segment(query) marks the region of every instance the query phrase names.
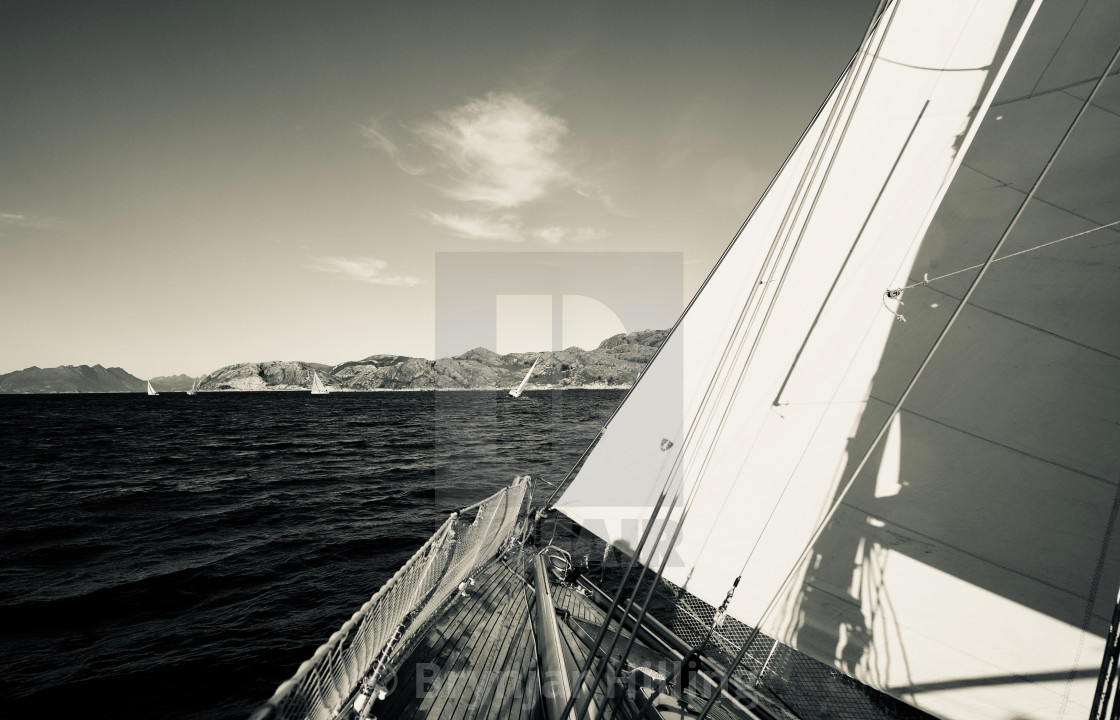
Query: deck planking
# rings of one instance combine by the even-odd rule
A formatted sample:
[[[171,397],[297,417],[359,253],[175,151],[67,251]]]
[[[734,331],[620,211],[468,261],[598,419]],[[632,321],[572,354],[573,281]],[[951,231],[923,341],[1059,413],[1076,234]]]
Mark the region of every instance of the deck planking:
[[[396,688],[385,700],[373,703],[372,716],[379,718],[413,718],[425,720],[460,720],[466,718],[485,720],[539,720],[540,712],[533,611],[536,595],[520,573],[494,559],[474,574],[476,583],[465,597],[455,595],[398,668]],[[591,600],[570,586],[552,585],[550,589],[558,614],[562,653],[570,672],[574,674],[583,666],[605,614]],[[607,702],[608,685],[605,679],[595,688],[595,698],[605,720],[610,720],[616,714]],[[637,641],[630,655],[631,661],[641,664],[664,657]],[[618,658],[629,636],[625,631],[611,657]],[[608,642],[619,625],[612,620]],[[601,655],[592,667],[597,671],[603,662]]]
[[[517,718],[522,716],[520,699],[524,696],[525,677],[528,665],[524,646],[532,646],[525,583],[495,560],[474,573],[475,583],[464,597],[456,595],[398,668],[396,689],[383,701],[377,701],[372,708],[372,716],[380,718],[422,718],[426,720],[451,720],[461,718],[488,717]]]

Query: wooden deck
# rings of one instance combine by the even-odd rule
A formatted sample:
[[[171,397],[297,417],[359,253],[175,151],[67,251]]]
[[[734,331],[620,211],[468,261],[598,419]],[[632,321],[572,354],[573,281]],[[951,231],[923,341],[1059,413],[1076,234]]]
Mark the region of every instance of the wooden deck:
[[[457,596],[398,670],[396,687],[386,699],[375,704],[372,711],[373,716],[386,720],[393,718],[462,718],[528,720],[537,717],[535,646],[529,614],[533,591],[508,568],[497,562],[492,562],[474,575],[475,583],[466,597]]]
[[[376,718],[422,718],[426,720],[459,720],[463,718],[533,720],[541,717],[539,698],[540,687],[536,664],[536,647],[531,611],[535,603],[534,591],[519,574],[495,560],[475,574],[475,584],[466,597],[457,596],[397,671],[397,683],[385,700],[376,702],[371,711]],[[552,590],[567,668],[573,674],[582,667],[605,614],[586,597],[571,587],[552,585]],[[638,642],[630,654],[631,661],[652,667],[666,660]],[[599,685],[595,698],[605,720],[615,716],[611,708],[606,708],[606,682]],[[624,635],[612,655],[618,657],[629,635]]]

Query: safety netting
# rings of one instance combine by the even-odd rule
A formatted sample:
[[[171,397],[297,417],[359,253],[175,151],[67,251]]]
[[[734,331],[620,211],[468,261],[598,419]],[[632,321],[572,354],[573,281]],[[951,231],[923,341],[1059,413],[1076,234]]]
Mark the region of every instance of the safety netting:
[[[931,716],[859,682],[820,662],[728,615],[664,578],[657,580],[647,613],[692,648],[703,648],[703,655],[723,668],[732,667],[734,658],[745,643],[750,642],[742,660],[732,668],[730,690],[743,704],[763,706],[768,716],[788,720],[831,720],[840,717],[856,720],[931,720]],[[629,557],[560,513],[552,513],[539,528],[541,544],[563,548],[583,571],[582,575],[612,596],[617,592]],[[634,597],[639,604],[647,595],[654,573],[649,571],[639,585],[634,584],[637,574],[635,569],[624,590],[623,599]]]
[[[516,478],[513,484],[478,503],[450,515],[424,546],[294,673],[253,716],[250,720],[331,720],[349,708],[358,691],[376,692],[379,677],[391,673],[396,663],[408,654],[447,602],[479,567],[500,553],[519,537],[531,496],[531,485],[528,476]]]

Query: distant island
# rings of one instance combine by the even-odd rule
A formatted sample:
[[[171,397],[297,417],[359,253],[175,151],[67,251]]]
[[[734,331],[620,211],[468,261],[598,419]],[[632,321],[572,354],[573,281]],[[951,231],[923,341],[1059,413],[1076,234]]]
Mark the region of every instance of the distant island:
[[[432,360],[394,355],[377,355],[333,366],[301,361],[271,361],[228,365],[199,378],[180,375],[150,378],[153,387],[160,392],[187,391],[197,379],[199,392],[238,391],[292,391],[309,390],[311,370],[315,370],[330,391],[423,390],[479,390],[509,388],[518,384],[535,360],[540,359],[525,389],[588,388],[626,388],[631,385],[669,333],[663,329],[613,335],[591,351],[575,347],[560,351],[500,354],[480,347],[457,356]],[[117,367],[106,369],[100,365],[65,366],[44,369],[33,367],[0,375],[0,394],[106,393],[146,392],[146,382]]]

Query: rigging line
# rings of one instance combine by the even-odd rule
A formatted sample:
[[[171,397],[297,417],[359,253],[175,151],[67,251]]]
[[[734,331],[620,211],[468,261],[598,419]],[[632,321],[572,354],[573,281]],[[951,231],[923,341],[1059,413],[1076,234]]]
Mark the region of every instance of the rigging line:
[[[705,411],[715,396],[713,389],[728,363],[728,356],[734,345],[739,346],[731,356],[731,366],[735,367],[743,347],[742,342],[736,343],[735,338],[738,334],[748,310],[753,307],[747,333],[743,335],[743,343],[749,336],[749,328],[753,323],[761,303],[754,305],[753,300],[761,283],[753,286],[735,327],[725,347],[715,372],[707,388],[698,414],[694,418],[681,448],[688,446],[698,430],[702,433],[706,432],[712,421],[712,415],[707,415]],[[676,526],[661,564],[655,572],[638,618],[638,623],[642,621],[648,609],[649,600],[661,577],[668,562],[673,544],[676,540],[687,516],[703,483],[704,470],[711,456],[712,449],[710,446],[698,475],[699,480],[692,488],[686,501],[681,517]],[[832,138],[837,126],[833,121],[844,111],[848,97],[841,97],[833,107],[827,125],[833,126],[826,132],[822,132],[813,153],[817,160],[816,169],[820,168],[819,162],[823,157],[824,148],[832,144]],[[771,246],[760,273],[765,273],[766,267],[770,265],[770,259],[774,257],[774,264],[770,270],[771,281],[780,263],[779,260],[790,237],[788,231],[776,258],[772,252],[778,241],[776,236]],[[807,191],[815,179],[814,160],[810,159],[809,165],[802,176],[796,195],[801,193],[803,189]],[[611,653],[621,635],[621,627],[607,652],[608,661],[602,665],[595,678],[593,685],[597,685],[603,675],[611,666],[609,659]],[[630,612],[640,590],[641,584],[649,567],[644,565],[635,586],[634,593],[627,604],[626,613]],[[657,548],[671,517],[667,514],[660,527],[653,547]],[[619,666],[620,671],[633,644],[632,635],[622,655]],[[745,364],[739,371],[733,397],[740,386],[746,369]],[[850,96],[850,92],[855,83],[854,76],[845,83],[847,89],[842,91],[842,95]],[[684,455],[683,450],[676,457],[671,474],[675,472],[679,464],[683,461]],[[794,206],[791,204],[786,213],[783,224],[789,221]],[[858,94],[855,102],[847,112],[849,122],[858,100]],[[580,710],[576,717],[582,717],[587,709],[589,699]],[[868,74],[864,73],[860,93],[866,84]],[[786,269],[783,273],[783,281],[788,268],[792,257],[786,261]],[[722,421],[729,410],[729,406],[725,406]],[[777,290],[771,301],[771,309],[777,294]],[[806,195],[802,195],[802,201],[797,205],[803,205]],[[833,160],[837,151],[833,150]],[[758,347],[756,339],[753,347]],[[725,386],[730,374],[724,382]],[[831,168],[831,161],[827,167]],[[848,127],[846,122],[844,130]]]
[[[596,672],[591,686],[596,688],[608,670],[612,669],[611,655],[623,631],[625,618],[629,617],[649,566],[643,563],[643,569],[636,582],[633,591],[620,620],[618,629],[604,655],[604,661]],[[643,602],[641,611],[635,622],[635,628],[640,627],[648,608],[649,599],[655,588],[669,558],[672,554],[672,549],[686,518],[688,507],[686,507],[665,550],[661,564],[650,583],[650,588]],[[616,678],[620,675],[637,634],[632,632],[620,658],[617,670],[611,675]],[[650,556],[651,561],[671,517],[671,509],[662,522]],[[582,703],[575,716],[579,720],[585,717],[592,697],[588,695]],[[694,496],[689,498],[689,507]]]
[[[991,70],[991,65],[962,68],[940,68],[932,66],[921,66],[890,59],[883,57],[881,61],[894,65],[911,69],[923,71],[928,71],[940,73],[953,72],[976,72]]]
[[[862,72],[862,77],[859,83],[859,90],[855,93],[855,97],[850,106],[845,110],[852,89],[856,83],[854,79],[860,72],[854,73],[844,97],[840,98],[834,106],[829,119],[830,129],[823,131],[814,154],[826,147],[832,146],[830,157],[823,174],[817,183],[817,190],[802,222],[800,231],[784,268],[776,290],[772,296],[767,310],[757,331],[746,361],[738,371],[734,388],[731,391],[731,400],[725,404],[720,420],[716,426],[717,438],[721,435],[727,416],[740,389],[750,364],[780,293],[798,248],[804,238],[808,223],[819,200],[838,153],[845,137],[868,82],[877,57],[894,18],[894,12],[880,35],[879,41],[874,54],[869,55],[865,52],[863,57],[872,57],[867,70]],[[715,439],[709,445],[698,473],[698,482],[694,485],[668,546],[666,553],[658,569],[655,573],[649,589],[642,604],[642,608],[637,621],[639,625],[648,611],[650,600],[655,589],[662,577],[674,544],[682,528],[688,513],[703,483],[703,478],[714,451]],[[741,315],[735,331],[729,340],[720,363],[721,367],[726,354],[738,333],[738,327],[741,326],[743,317],[748,309],[750,298]],[[846,118],[833,147],[833,139],[839,125],[832,123],[833,118],[838,120],[837,113],[842,113]],[[633,644],[634,639],[632,635],[619,662],[619,670],[621,670]],[[791,224],[783,242],[783,251],[779,251],[779,258],[784,252],[784,247],[788,242],[793,228]],[[748,328],[754,323],[758,310],[761,306],[761,302],[754,308]],[[804,188],[807,192],[809,187],[805,187],[805,179],[813,175],[803,175],[797,194]],[[595,683],[597,684],[599,679],[610,665],[608,652],[608,662],[601,668]],[[661,535],[669,520],[668,515],[663,523],[654,547],[659,543]],[[709,416],[704,420],[702,432],[706,432],[708,427],[711,423],[713,417]],[[789,220],[793,207],[792,202],[783,221],[783,225]],[[736,362],[744,345],[740,344],[739,349],[735,352],[733,360]],[[690,438],[695,429],[695,425],[700,419],[699,415],[693,420],[693,426],[690,430]],[[645,573],[644,569],[635,588],[635,594],[640,589],[641,578]],[[802,195],[802,200],[796,204],[802,208],[808,195]],[[777,269],[777,263],[770,271],[771,282]],[[636,597],[632,597],[626,611],[629,612]],[[711,397],[708,393],[703,402],[706,406]],[[868,28],[868,38],[877,27]],[[717,375],[713,377],[713,384],[720,371],[717,367]],[[743,336],[744,343],[749,334]],[[683,451],[677,457],[683,458]],[[823,152],[819,159],[823,162]],[[821,168],[818,162],[817,169]],[[709,384],[709,393],[712,388]],[[613,651],[614,644],[610,647]],[[806,173],[810,172],[807,167]],[[726,388],[726,379],[724,384]]]
[[[1110,625],[1095,692],[1093,705],[1090,715],[1090,720],[1104,720],[1112,694],[1115,688],[1117,668],[1120,656],[1120,599],[1119,593]],[[1117,698],[1115,707],[1120,707],[1120,698]]]
[[[774,406],[781,405],[780,400],[815,329],[842,276],[858,245],[886,190],[929,105],[929,100],[927,99],[917,117],[878,193],[844,259],[807,332],[773,401]]]
[[[1100,221],[1087,216],[1046,199],[1035,196],[1034,202],[1046,205],[1067,214],[1081,219],[1092,224],[1096,224]],[[967,163],[962,163],[962,166],[976,173],[992,180],[1000,184],[999,187],[1004,187],[1009,189],[1022,195],[1026,192],[995,176]],[[1120,232],[1120,230],[1113,230],[1113,232]]]
[[[759,280],[769,265],[778,241],[777,235],[772,242],[755,283],[752,287],[742,311],[717,364],[716,370],[708,384],[702,399],[700,407],[692,421],[671,468],[666,477],[666,482],[676,475],[678,469],[684,458],[683,448],[689,445],[696,433],[708,406],[712,401],[714,395],[713,391],[728,362],[729,354],[749,309],[754,304],[753,300],[762,284]],[[835,126],[833,122],[847,102],[846,96],[850,93],[850,89],[854,82],[854,75],[845,76],[840,92],[841,96],[832,107],[825,125],[832,125],[834,132]],[[812,155],[799,183],[798,194],[805,185],[806,179],[812,176],[813,157],[817,157],[827,141],[825,137],[826,133],[822,129],[822,134],[818,139]],[[670,519],[671,512],[680,493],[679,488],[668,512],[658,531],[653,548],[657,547]],[[702,483],[698,482],[693,488],[686,504],[685,512],[682,516],[682,523],[685,515]],[[649,568],[644,563],[635,586],[635,596]],[[621,635],[621,628],[615,634],[607,653],[608,659]],[[610,663],[602,665],[591,686],[596,686]],[[590,703],[590,696],[588,696],[576,716],[581,717],[586,713]],[[636,598],[632,596],[629,601],[625,612],[629,613]],[[619,593],[629,577],[629,572],[624,576],[619,588]],[[865,34],[865,38],[870,37],[874,29],[872,26]],[[657,521],[655,514],[647,530]],[[640,548],[635,553],[634,558],[640,557]],[[560,717],[566,716],[569,708],[566,708]],[[705,428],[710,421],[710,417],[703,423]],[[733,359],[737,359],[739,352],[735,351]],[[788,220],[790,210],[787,210],[786,216]],[[677,524],[678,533],[682,524]],[[569,698],[570,703],[574,702],[574,698]],[[588,670],[591,664],[587,661]],[[654,584],[658,581],[655,577]],[[866,82],[866,74],[863,81]]]
[[[856,63],[864,42],[879,19],[885,0],[881,0],[873,15],[871,24],[857,50],[834,82],[825,101],[816,111],[752,208],[716,262],[685,307],[649,361],[623,396],[603,425],[604,429],[608,426],[672,337],[735,245],[740,236],[763,203],[769,196],[777,181],[805,140],[813,126],[837,91],[847,79],[849,71]],[[546,508],[551,507],[551,502],[597,443],[601,432],[585,449],[571,469],[544,504]]]
[[[583,664],[577,680],[574,685],[577,689],[582,687],[588,675],[595,656],[594,648],[598,648],[607,634],[614,611],[621,605],[621,597],[631,572],[652,529],[669,490],[672,473],[666,476],[658,499],[654,506],[650,520],[646,525],[641,538],[631,557],[630,562],[619,583],[610,607],[607,611],[605,619],[601,625],[587,658]],[[576,701],[577,693],[570,695],[559,717],[565,719]],[[672,504],[667,513],[671,514]],[[675,504],[676,494],[672,500]]]
[[[1039,85],[1056,58],[1061,52],[1074,28],[1077,24],[1085,8],[1089,4],[1089,0],[1084,0],[1076,15],[1070,23],[1066,31],[1061,40],[1055,48],[1043,69],[1039,73],[1037,78],[1031,89],[1031,94],[1035,93]]]
[[[728,669],[729,675],[742,659],[750,643],[758,633],[758,628],[772,609],[794,575],[797,567],[802,562],[823,533],[825,527],[839,508],[845,496],[850,489],[898,414],[900,409],[949,332],[989,267],[1004,244],[1065,145],[1102,85],[1112,66],[1120,56],[1119,46],[1077,114],[1067,128],[1035,182],[989,255],[988,260],[976,276],[924,359],[831,508],[817,528],[800,555],[800,560],[792,568],[764,610],[760,621]],[[698,720],[705,718],[714,703],[714,695],[701,712]],[[1030,22],[1025,22],[1014,43],[1020,43]],[[1031,17],[1038,9],[1038,0],[1030,11]],[[721,683],[721,691],[726,684],[725,677]]]
[[[608,629],[615,610],[621,607],[621,602],[613,603],[607,612],[595,642],[589,649],[588,655],[575,686],[579,688],[586,684],[591,690],[581,699],[577,698],[578,692],[571,694],[559,717],[566,718],[569,711],[574,710],[576,719],[582,718],[587,714],[594,695],[594,689],[598,687],[606,670],[610,665],[610,657],[624,629],[624,621],[632,609],[635,596],[648,569],[642,562],[642,569],[635,584],[634,591],[622,613],[618,628],[604,654],[604,660],[590,682],[586,682],[596,655],[596,650],[602,648],[602,642]],[[674,495],[652,546],[651,557],[656,550],[680,493],[679,487]],[[628,578],[628,572],[620,582],[616,594],[616,600],[620,600]],[[642,551],[639,547],[634,551],[628,571],[632,569]],[[656,522],[656,513],[647,525],[643,541]]]
[[[1100,588],[1101,579],[1104,572],[1106,559],[1111,546],[1110,540],[1114,530],[1120,506],[1120,484],[1114,496],[1110,516],[1102,538],[1101,547],[1090,588],[1082,620],[1081,631],[1079,635],[1077,654],[1066,683],[1066,689],[1060,709],[1059,716],[1063,715],[1069,700],[1069,695],[1075,678],[1076,668],[1080,663],[1086,635],[1093,616],[1097,594]]]
[[[715,448],[716,442],[722,435],[722,429],[741,388],[771,315],[780,295],[781,290],[787,277],[797,251],[803,239],[810,219],[826,183],[841,144],[853,118],[873,68],[875,60],[878,56],[897,11],[897,4],[880,35],[878,44],[873,54],[864,53],[865,57],[871,57],[871,64],[863,75],[863,81],[852,105],[832,156],[818,185],[817,192],[809,209],[809,213],[803,222],[800,234],[789,257],[769,306],[757,331],[745,362],[740,369],[734,386],[730,392],[729,400],[725,404],[717,428],[716,435],[709,444],[697,476],[702,478],[709,464]],[[751,326],[754,322],[758,308],[756,307],[751,319]],[[710,416],[705,423],[704,432],[711,423]],[[739,355],[739,350],[735,356],[737,362]],[[744,335],[744,344],[748,336]],[[831,143],[831,131],[829,141]],[[717,517],[722,514],[722,510]]]
[[[771,508],[766,519],[742,565],[739,572],[740,576],[744,573],[776,513],[801,465],[809,451],[825,419],[826,411],[822,411],[812,434],[806,443],[796,463],[788,476],[781,492]],[[867,326],[857,349],[851,356],[842,377],[846,377],[854,364],[875,325],[874,319]],[[841,388],[841,384],[837,383],[826,407],[832,405]]]
[[[993,264],[1001,261],[1032,252],[1036,250],[1118,225],[1120,225],[1120,219],[1112,222],[1095,227],[1029,248],[1002,256],[991,261]],[[931,283],[958,274],[982,267],[986,263],[980,263],[932,278],[925,277],[922,281],[901,287],[896,290],[906,290]]]
[[[1032,93],[1014,98],[999,101],[992,104],[993,107],[1001,106],[1058,92],[1063,92],[1072,88],[1094,81],[1095,77],[1091,77],[1079,80],[1045,90]],[[1120,75],[1120,69],[1109,73],[1108,77]]]
[[[975,309],[1023,326],[1037,332],[1047,335],[1056,339],[1115,360],[1120,360],[1120,356],[1103,349],[1081,342],[1036,325],[1018,319],[1006,314],[972,303],[971,307]],[[945,291],[930,286],[929,289],[945,297],[959,301],[958,297]]]
[[[791,214],[799,214],[808,196],[809,188],[816,182],[817,190],[802,222],[800,232],[785,265],[777,288],[772,296],[767,310],[757,331],[746,361],[739,369],[734,387],[731,392],[732,399],[737,395],[773,309],[797,251],[805,235],[806,227],[820,197],[841,145],[864,92],[874,64],[894,17],[894,12],[881,34],[874,54],[870,55],[865,51],[861,52],[864,58],[872,58],[865,72],[858,67],[845,82],[846,88],[841,90],[841,96],[836,101],[811,157],[794,196],[801,196],[801,200],[791,202],[781,223],[788,228],[784,234],[781,229],[776,235],[785,235],[779,255],[779,259],[784,253],[784,248],[791,236],[793,225],[790,221]],[[642,606],[638,620],[640,624],[648,610],[650,599],[665,570],[673,545],[681,530],[688,513],[703,483],[704,474],[712,456],[715,444],[714,440],[709,446],[698,473],[698,481],[691,492],[681,517],[669,543],[668,550],[655,574]],[[723,355],[706,393],[700,412],[694,419],[685,446],[694,433],[706,407],[711,399],[712,386],[720,375],[729,350],[733,344],[748,310],[753,304],[752,300],[758,286],[754,286],[725,349]],[[733,362],[737,364],[740,355],[761,305],[761,301],[753,309],[747,331],[733,357]],[[733,403],[728,401],[724,407],[717,429],[717,436],[723,434],[721,430]],[[819,181],[815,177],[822,165],[825,147],[832,147],[829,160]],[[866,33],[862,47],[866,45],[878,27],[882,18],[881,13]],[[623,653],[619,665],[619,671],[623,666],[634,641],[632,635]],[[847,116],[834,146],[833,139],[839,126],[839,115]],[[857,82],[855,78],[860,77],[858,91],[849,107],[849,99]],[[703,422],[702,432],[706,432],[712,421],[710,414]],[[763,265],[763,273],[768,265],[777,236]],[[776,260],[770,272],[771,283],[780,263]],[[668,521],[667,517],[659,534],[659,539]],[[632,597],[628,606],[628,612],[636,598]],[[600,678],[605,671],[605,667],[600,669]],[[730,374],[723,383],[725,388]],[[635,590],[639,590],[641,578]],[[683,451],[677,458],[683,458]]]
[[[628,566],[627,572],[624,576],[623,581],[619,587],[618,593],[616,593],[616,602],[612,604],[611,613],[617,604],[618,595],[620,595],[625,585],[626,580],[632,570],[633,560],[637,558],[640,554],[640,550],[637,550],[634,555],[631,564],[629,568]],[[714,384],[718,375],[714,375],[706,391],[704,400],[701,406],[701,412],[703,412],[703,408],[707,405],[711,398],[711,393]],[[719,366],[721,366],[725,363],[727,358],[727,354],[730,349],[730,344],[734,342],[733,338],[736,333],[737,335],[737,329],[736,332],[732,334],[732,338],[729,342],[729,345],[725,347],[724,352],[720,360]],[[675,474],[676,470],[676,466],[683,457],[683,452],[679,452],[672,471],[666,476],[666,484]],[[655,543],[655,548],[659,541],[669,520],[669,515],[671,512],[672,505],[670,511],[667,515],[664,522],[661,523],[661,528],[658,533],[658,539]],[[652,519],[651,517],[651,522],[647,525],[646,532],[643,536],[642,545],[645,541],[648,535],[648,531],[652,528],[653,522],[655,522],[656,516],[656,511]],[[842,82],[843,81],[842,85],[848,85],[851,78],[846,70],[845,73],[841,78]],[[674,326],[673,330],[670,331],[670,335],[679,326],[688,310],[686,307],[685,313],[679,318],[677,322]],[[569,699],[569,703],[565,708],[562,714],[562,717],[566,715],[571,708],[572,702],[574,699],[574,697]],[[834,116],[838,109],[841,105],[842,101],[838,101],[836,105],[835,104],[829,114]],[[865,35],[865,43],[867,37],[869,37],[872,31],[875,24],[877,24],[879,18],[876,18],[871,29],[870,27]],[[809,130],[812,128],[812,124],[806,130],[798,144],[799,146],[801,143],[808,134]],[[720,266],[717,263],[717,267],[713,269],[712,273],[710,273],[708,279],[705,280],[705,286],[714,274],[716,269]],[[695,418],[692,428],[690,428],[689,436],[693,435],[696,429]],[[778,176],[775,176],[767,190],[767,195],[769,192],[771,186],[772,188],[776,181]],[[646,569],[644,566],[643,570],[639,577],[638,584],[640,586],[641,581],[645,573]],[[616,643],[620,633],[616,633],[614,640],[611,645],[612,650]],[[775,245],[777,241],[777,238],[775,238],[774,242],[771,243],[770,254],[772,254]],[[754,295],[756,293],[758,285],[754,285],[752,288],[751,295]],[[605,631],[609,624],[609,616],[602,629],[600,630]],[[689,308],[695,302],[699,295],[699,291],[690,303]],[[744,315],[747,308],[744,306],[744,314],[741,313],[739,323],[741,325],[742,320]],[[819,115],[824,106],[823,105],[814,118],[814,124]],[[783,169],[793,155],[793,152],[791,152],[789,157],[787,157],[787,161],[783,166]],[[730,246],[725,250],[724,257],[725,257],[732,247]],[[634,598],[632,597],[630,602],[628,606],[628,610],[633,604]],[[685,442],[681,444],[683,446],[688,444],[688,438],[686,437]],[[751,218],[749,216],[747,220],[743,226],[744,228]],[[699,487],[699,483],[694,489],[693,498],[695,492]],[[768,262],[764,262],[763,267],[763,271],[765,268],[765,266],[769,264]],[[586,703],[582,711],[586,713]],[[586,663],[588,670],[590,666],[590,662]],[[676,496],[674,496],[674,500],[673,504],[675,507]],[[820,146],[820,141],[822,140],[818,139],[818,149]],[[601,641],[601,637],[596,643],[598,645]],[[751,216],[753,216],[755,211],[752,210]],[[741,227],[739,232],[741,233],[743,228]],[[680,526],[679,524],[677,529],[679,532]],[[586,670],[585,672],[580,675],[586,675]],[[804,182],[804,175],[801,182]],[[748,297],[748,307],[750,305]],[[757,204],[755,210],[757,210],[758,206]],[[795,146],[794,153],[797,149]],[[619,411],[616,409],[615,414]],[[600,635],[604,634],[601,631]],[[632,386],[631,391],[634,390]],[[850,67],[852,63],[850,63],[849,66]],[[662,346],[664,348],[664,342]],[[642,378],[639,376],[639,380]],[[608,658],[609,656],[609,651],[608,652]],[[612,413],[612,418],[614,416]],[[598,681],[596,679],[596,684]],[[658,351],[660,351],[660,347]],[[637,590],[637,586],[635,589]],[[656,359],[656,353],[655,356]],[[678,492],[679,495],[679,489]],[[600,674],[601,677],[601,671]]]
[[[1120,118],[1120,113],[1110,108],[1100,105],[1094,104],[1093,107],[1101,111]],[[1081,100],[1076,95],[1068,90],[1062,90],[1062,93],[1076,100]]]
[[[761,300],[756,301],[760,293],[765,293],[765,285],[771,283],[790,237],[791,216],[796,215],[804,205],[806,194],[816,179],[825,150],[830,145],[837,126],[838,117],[845,112],[856,77],[862,76],[862,81],[866,84],[867,74],[861,70],[868,53],[861,52],[859,61],[849,75],[845,78],[805,167],[777,232],[760,267],[759,272],[725,345],[715,369],[702,397],[701,403],[691,422],[681,448],[690,445],[697,432],[707,433],[713,418],[707,413],[713,398],[718,391],[726,388],[730,375],[724,376],[730,354],[732,368],[736,365],[761,305]],[[864,46],[877,28],[881,15],[865,33]],[[746,329],[739,338],[749,314]],[[678,457],[678,462],[683,461],[683,451]],[[769,280],[761,280],[769,271]]]
[[[801,223],[800,230],[787,259],[766,311],[757,329],[745,360],[739,369],[734,386],[731,390],[729,400],[725,404],[716,429],[716,437],[710,442],[697,474],[697,478],[702,478],[707,469],[718,439],[722,434],[722,428],[729,414],[760,343],[770,318],[806,232],[842,144],[858,106],[897,10],[898,4],[880,34],[874,53],[862,53],[871,60],[866,70],[858,69],[853,76],[853,81],[847,89],[847,96],[838,100],[828,121],[836,119],[837,123],[827,130],[827,139],[824,129],[818,144],[818,149],[832,146],[831,155],[819,180],[814,175],[808,186],[816,182],[816,192]],[[735,352],[733,362],[738,363],[740,354],[750,334],[750,329],[754,324],[762,303],[759,299],[759,304],[754,306],[739,348]],[[862,72],[862,77],[859,82],[859,88],[849,108],[844,110],[856,82],[854,77]],[[786,235],[779,253],[779,261],[793,231],[792,222],[785,230]],[[847,116],[833,146],[833,138],[838,127],[840,113]],[[713,417],[709,415],[704,421],[702,433],[707,433]],[[804,194],[799,202],[795,215],[799,215],[808,196]],[[772,282],[778,266],[778,261],[771,270],[768,282]],[[783,221],[784,226],[794,208],[792,202]],[[738,330],[737,326],[729,342],[733,342]],[[723,382],[722,386],[725,391],[730,375]],[[823,153],[818,159],[817,171],[823,159]],[[805,177],[797,190],[800,194]],[[878,28],[869,29],[869,35]],[[744,315],[748,308],[744,307]]]

